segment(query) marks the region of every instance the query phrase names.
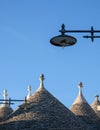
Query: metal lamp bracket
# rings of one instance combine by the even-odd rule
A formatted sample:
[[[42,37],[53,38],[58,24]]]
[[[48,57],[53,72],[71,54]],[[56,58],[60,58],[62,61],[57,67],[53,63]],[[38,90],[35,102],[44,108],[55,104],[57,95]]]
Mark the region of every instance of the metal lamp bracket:
[[[65,25],[63,24],[62,23],[61,30],[58,31],[61,32],[62,35],[65,35],[65,33],[90,33],[90,35],[86,35],[82,37],[86,38],[90,38],[93,43],[94,39],[95,38],[100,38],[100,36],[97,36],[93,34],[96,33],[100,33],[100,30],[94,30],[93,26],[92,25],[90,30],[67,30],[65,29]]]

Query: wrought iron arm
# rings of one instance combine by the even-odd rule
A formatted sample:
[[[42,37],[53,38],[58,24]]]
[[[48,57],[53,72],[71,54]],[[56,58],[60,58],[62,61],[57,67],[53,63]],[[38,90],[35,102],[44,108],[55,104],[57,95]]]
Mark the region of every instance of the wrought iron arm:
[[[0,104],[5,104],[9,104],[9,106],[15,104],[11,102],[23,102],[23,100],[26,104],[27,102],[26,96],[24,100],[16,99],[11,99],[11,98],[4,100],[5,99],[0,99],[0,101],[8,101],[6,102],[8,103],[4,102],[5,103],[1,102],[3,103],[0,102]]]
[[[65,25],[63,24],[62,23],[61,30],[58,31],[61,32],[62,35],[65,35],[65,33],[90,33],[92,35],[88,36],[89,35],[85,36],[82,37],[86,38],[91,38],[92,42],[94,41],[94,38],[100,38],[100,36],[95,36],[94,33],[100,33],[100,30],[94,30],[93,25],[90,30],[67,30],[65,29]]]

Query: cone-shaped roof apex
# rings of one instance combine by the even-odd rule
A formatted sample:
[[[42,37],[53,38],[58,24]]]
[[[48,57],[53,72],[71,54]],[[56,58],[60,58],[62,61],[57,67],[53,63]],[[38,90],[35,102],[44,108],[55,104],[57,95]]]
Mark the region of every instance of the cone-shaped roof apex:
[[[73,103],[74,104],[87,103],[87,102],[82,93],[82,90],[83,86],[82,82],[79,82],[78,84],[79,92],[77,97]]]
[[[99,97],[99,95],[97,95],[96,94],[95,99],[91,105],[94,110],[97,110],[97,108],[100,104]]]
[[[97,95],[96,94],[95,99],[91,105],[91,106],[94,110],[99,118],[100,118],[100,104],[99,95]]]
[[[82,93],[82,88],[83,86],[81,81],[78,85],[79,89],[79,92],[77,97],[72,105],[70,109],[72,112],[78,116],[82,117],[82,119],[83,117],[85,121],[90,124],[97,121],[97,117],[95,112],[94,111],[90,106],[84,97]]]

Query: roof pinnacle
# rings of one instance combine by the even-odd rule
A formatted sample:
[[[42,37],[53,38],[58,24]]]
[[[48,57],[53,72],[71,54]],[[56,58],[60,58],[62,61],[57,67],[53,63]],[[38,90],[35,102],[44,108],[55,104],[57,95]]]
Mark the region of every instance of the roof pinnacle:
[[[100,95],[96,95],[95,98],[96,101],[99,101],[99,98],[98,100],[99,96]]]
[[[31,91],[32,89],[30,85],[29,85],[27,89],[28,92],[27,99],[31,96]]]
[[[82,88],[83,86],[82,82],[80,82],[79,81],[78,86]]]
[[[79,82],[78,85],[79,90],[79,94],[83,95],[82,94],[82,89],[83,85],[82,82]]]
[[[8,94],[6,88],[4,91],[3,97],[4,95],[4,100],[2,106],[7,106],[8,107],[9,106],[7,100],[7,98]]]
[[[4,100],[6,100],[8,95],[6,88],[4,91],[3,97],[4,95]]]
[[[82,93],[82,86],[83,88],[82,82],[79,82],[78,85],[79,91],[78,95],[73,104],[76,104],[87,103],[87,102]]]
[[[44,79],[44,74],[41,74],[39,79],[40,81],[40,87],[44,87],[44,86],[43,82],[45,78]]]

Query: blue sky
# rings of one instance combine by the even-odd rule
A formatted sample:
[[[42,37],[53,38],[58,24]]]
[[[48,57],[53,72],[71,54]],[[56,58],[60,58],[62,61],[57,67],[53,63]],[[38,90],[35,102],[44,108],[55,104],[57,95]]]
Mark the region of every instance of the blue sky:
[[[13,99],[23,99],[27,94],[27,86],[30,85],[32,86],[32,93],[34,93],[39,86],[39,76],[42,72],[45,76],[45,80],[44,83],[46,88],[58,99],[65,105],[69,108],[75,99],[77,95],[78,91],[78,82],[82,81],[84,86],[83,91],[85,97],[91,105],[95,95],[100,93],[100,39],[97,39],[92,43],[89,38],[88,40],[81,37],[88,34],[68,34],[77,37],[77,42],[74,46],[63,48],[52,46],[49,42],[51,38],[55,36],[60,35],[59,31],[63,22],[66,26],[66,29],[70,30],[73,29],[90,29],[92,25],[96,29],[100,30],[100,20],[99,16],[100,8],[100,0],[74,0],[27,0],[5,0],[0,2],[0,94],[0,98],[3,98],[2,94],[4,89],[8,89],[8,97],[11,97]],[[17,107],[18,103],[12,106],[14,110]]]

